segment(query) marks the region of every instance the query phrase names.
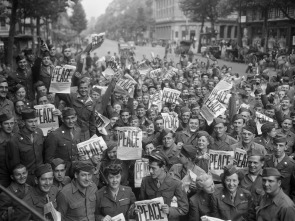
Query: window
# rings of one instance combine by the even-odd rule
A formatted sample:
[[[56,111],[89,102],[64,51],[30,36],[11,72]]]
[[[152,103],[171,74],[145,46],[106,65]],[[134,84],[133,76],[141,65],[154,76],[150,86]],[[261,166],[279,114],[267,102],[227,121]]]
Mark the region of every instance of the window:
[[[237,34],[238,28],[236,25],[234,28],[234,38],[237,38]]]
[[[220,27],[220,38],[224,38],[224,35],[225,27],[226,26],[222,25]]]
[[[257,18],[257,13],[255,9],[252,11],[252,21],[256,20]]]
[[[186,35],[186,31],[184,29],[182,32],[182,39],[185,39]]]
[[[6,21],[5,17],[0,17],[0,26],[2,27],[6,27]]]
[[[273,17],[274,9],[272,8],[270,8],[268,12],[268,18],[273,18],[274,16]]]
[[[279,18],[280,16],[280,9],[279,8],[275,8],[275,18]]]
[[[175,31],[175,38],[178,38],[178,31]]]
[[[227,33],[227,38],[231,38],[232,26],[228,26]]]

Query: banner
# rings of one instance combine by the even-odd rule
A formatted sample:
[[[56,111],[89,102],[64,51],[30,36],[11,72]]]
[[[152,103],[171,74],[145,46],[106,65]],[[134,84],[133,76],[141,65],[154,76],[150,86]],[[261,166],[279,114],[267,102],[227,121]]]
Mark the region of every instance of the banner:
[[[174,70],[176,69],[175,68],[171,69],[167,71],[164,73],[163,74],[163,80],[169,80],[169,82],[176,73],[178,73]]]
[[[246,168],[248,167],[247,163],[248,165],[248,156],[247,151],[244,150],[239,148],[236,148],[235,150],[235,154],[234,158],[236,162],[237,168]]]
[[[175,115],[174,115],[167,113],[161,113],[162,116],[164,120],[164,129],[167,129],[171,130],[175,132],[179,126],[179,119],[177,114]]]
[[[161,74],[162,73],[162,69],[160,68],[150,71],[149,76],[150,78],[155,79],[153,78],[158,78]]]
[[[214,118],[215,118],[222,114],[226,111],[228,102],[230,97],[230,89],[232,88],[232,84],[227,82],[223,80],[221,80],[215,87],[212,91],[208,98],[205,101],[201,109],[200,113],[206,120],[209,125],[213,122]]]
[[[37,105],[33,107],[35,108],[38,118],[37,116],[38,122],[38,126],[42,131],[45,137],[46,137],[49,130],[54,130],[58,128],[59,128],[58,117],[59,116],[53,115],[53,111],[55,110],[55,106],[52,104],[46,104],[44,105]]]
[[[211,173],[219,176],[222,172],[223,173],[224,166],[231,164],[233,164],[234,155],[234,151],[223,151],[209,150],[210,160],[209,171],[210,169]]]
[[[109,86],[104,86],[94,85],[93,88],[95,87],[100,89],[101,90],[101,94],[99,95],[103,96],[105,93],[108,87]]]
[[[125,74],[123,77],[118,80],[117,85],[124,89],[124,90],[129,91],[129,89],[132,89],[131,86],[137,84],[137,83],[129,74]]]
[[[77,145],[79,160],[86,160],[91,159],[92,156],[102,153],[103,151],[107,149],[107,146],[103,138],[96,135],[93,135],[89,140],[82,142],[78,144]]]
[[[150,174],[149,169],[149,160],[147,159],[142,158],[141,160],[136,160],[134,168],[134,183],[135,187],[141,187],[142,179]]]
[[[138,221],[168,221],[167,214],[166,214],[162,212],[161,207],[164,203],[163,197],[160,197],[149,200],[139,201],[137,201],[135,203],[135,208],[139,210],[141,212],[137,213],[138,219]]]
[[[124,217],[123,213],[121,213],[111,218],[111,221],[125,221],[125,217]]]
[[[49,89],[50,94],[51,93],[63,93],[70,94],[71,90],[71,86],[72,76],[73,76],[76,69],[76,66],[66,65],[62,67],[60,66],[56,66],[53,71],[51,77],[51,81]]]
[[[164,87],[162,96],[162,100],[163,102],[172,103],[176,103],[176,102],[178,99],[181,93],[181,92],[177,90]]]
[[[134,127],[118,127],[118,143],[117,158],[123,160],[134,160],[141,159],[142,155],[142,132],[140,128]]]

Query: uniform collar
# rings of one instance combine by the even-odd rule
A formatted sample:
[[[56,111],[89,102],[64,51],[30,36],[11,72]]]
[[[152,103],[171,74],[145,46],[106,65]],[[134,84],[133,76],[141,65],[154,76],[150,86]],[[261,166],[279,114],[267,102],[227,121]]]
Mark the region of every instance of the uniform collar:
[[[92,98],[88,95],[88,96],[87,100],[83,103],[93,102]],[[77,93],[77,98],[81,98],[82,97],[79,93],[78,91]]]

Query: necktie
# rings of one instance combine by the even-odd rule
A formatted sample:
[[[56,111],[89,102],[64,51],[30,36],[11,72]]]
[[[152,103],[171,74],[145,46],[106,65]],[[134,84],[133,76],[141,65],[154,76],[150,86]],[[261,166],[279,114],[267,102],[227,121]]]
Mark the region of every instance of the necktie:
[[[50,201],[49,197],[50,196],[46,195],[46,200],[48,204]]]
[[[278,159],[275,159],[274,166],[276,167],[277,166],[279,162],[278,163]]]
[[[34,140],[34,136],[35,135],[31,134],[31,141],[33,144]]]
[[[157,188],[160,188],[161,184],[159,180],[157,180]]]
[[[72,139],[74,138],[73,132],[74,131],[70,130],[70,134]]]

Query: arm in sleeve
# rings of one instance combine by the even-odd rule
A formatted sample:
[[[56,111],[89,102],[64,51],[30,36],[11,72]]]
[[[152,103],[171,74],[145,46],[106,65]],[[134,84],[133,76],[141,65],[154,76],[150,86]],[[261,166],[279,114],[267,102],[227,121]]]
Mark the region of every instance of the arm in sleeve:
[[[68,204],[66,200],[66,198],[62,192],[59,192],[56,199],[57,205],[57,209],[61,214],[62,220],[67,220],[65,219],[67,212],[68,208]]]
[[[100,213],[101,205],[101,201],[102,197],[97,193],[99,192],[96,192],[96,200],[95,215],[95,221],[100,221],[105,217]]]
[[[58,143],[56,138],[56,134],[53,132],[51,132],[47,137],[45,140],[44,145],[44,160],[46,163],[50,163],[54,158],[56,150]]]
[[[187,214],[189,209],[189,206],[187,196],[185,192],[182,187],[181,183],[179,183],[176,188],[174,193],[177,199],[178,206],[177,208],[173,207],[170,207],[169,210],[169,217],[172,218],[182,216]]]
[[[141,186],[140,191],[139,200],[144,200],[148,199],[145,193],[146,189],[146,178],[144,178],[143,177]]]
[[[102,110],[101,114],[103,114],[104,113],[109,102],[109,98],[110,98],[115,88],[116,82],[117,81],[112,80],[107,89],[105,93],[102,97],[101,104],[102,105],[101,110]]]
[[[10,170],[16,165],[20,163],[20,155],[18,147],[18,145],[14,140],[10,140],[7,144],[7,149],[6,147],[7,153],[6,151],[7,157],[6,156],[7,161],[7,165],[9,170]]]
[[[282,208],[279,214],[279,218],[280,216],[279,220],[289,221],[293,221],[295,216],[295,210],[294,206],[292,206],[288,207]]]
[[[199,221],[200,216],[199,212],[198,203],[193,202],[196,201],[195,199],[194,201],[192,200],[196,198],[195,197],[191,197],[189,200],[189,221]]]
[[[211,200],[212,204],[212,217],[220,218],[219,217],[218,206],[217,199],[217,195],[213,195],[212,198],[212,202]]]
[[[96,135],[96,131],[95,116],[95,108],[93,108],[93,110],[90,116],[89,121],[89,127],[90,137],[92,137],[95,133]]]

